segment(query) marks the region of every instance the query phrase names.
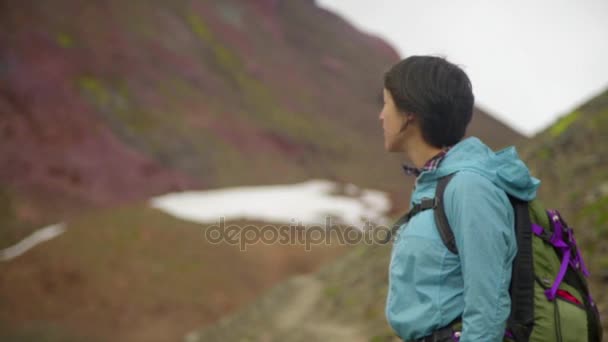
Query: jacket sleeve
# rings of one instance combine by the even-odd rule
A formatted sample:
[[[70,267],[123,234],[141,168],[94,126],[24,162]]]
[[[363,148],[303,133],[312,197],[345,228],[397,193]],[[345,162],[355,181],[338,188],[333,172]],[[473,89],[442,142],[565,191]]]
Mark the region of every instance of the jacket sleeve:
[[[444,195],[446,215],[454,233],[459,254],[464,285],[463,329],[460,342],[487,341],[502,341],[510,309],[509,287],[511,276],[512,264],[517,250],[514,229],[514,213],[506,193],[486,178],[471,171],[460,171],[449,183]]]

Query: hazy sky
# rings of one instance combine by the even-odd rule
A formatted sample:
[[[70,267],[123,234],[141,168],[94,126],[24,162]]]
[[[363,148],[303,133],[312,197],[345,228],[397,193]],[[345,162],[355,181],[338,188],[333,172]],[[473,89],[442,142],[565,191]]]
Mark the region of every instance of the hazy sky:
[[[338,13],[359,28],[382,37],[394,46],[403,57],[418,54],[432,54],[445,56],[451,61],[463,66],[472,81],[477,104],[525,134],[534,134],[608,86],[608,0],[536,0],[532,1],[514,0],[509,1],[441,0],[421,1],[403,0],[316,0],[319,5]]]

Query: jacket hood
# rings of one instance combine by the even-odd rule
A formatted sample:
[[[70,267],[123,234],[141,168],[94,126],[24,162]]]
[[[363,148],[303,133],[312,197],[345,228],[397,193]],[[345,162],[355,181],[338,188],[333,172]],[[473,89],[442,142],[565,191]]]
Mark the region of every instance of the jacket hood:
[[[519,157],[515,147],[511,146],[496,152],[491,149],[476,137],[469,137],[459,142],[450,149],[436,170],[421,172],[417,183],[424,183],[430,181],[436,181],[440,178],[459,171],[466,170],[477,173],[485,177],[509,194],[522,200],[529,201],[535,198],[537,189],[541,181],[532,177],[526,165]]]

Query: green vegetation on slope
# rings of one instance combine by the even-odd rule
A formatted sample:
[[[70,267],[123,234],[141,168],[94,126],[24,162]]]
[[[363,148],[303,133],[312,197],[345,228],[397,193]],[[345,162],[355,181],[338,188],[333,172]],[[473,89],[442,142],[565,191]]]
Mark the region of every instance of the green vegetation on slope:
[[[573,112],[559,119],[558,122],[552,125],[549,131],[552,136],[556,137],[563,133],[572,123],[576,121],[580,114],[580,112],[576,111]]]

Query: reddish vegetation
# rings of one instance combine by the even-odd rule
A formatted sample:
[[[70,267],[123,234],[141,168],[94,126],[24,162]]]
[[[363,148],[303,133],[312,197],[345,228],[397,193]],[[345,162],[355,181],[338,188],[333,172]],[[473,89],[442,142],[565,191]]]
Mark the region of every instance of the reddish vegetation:
[[[24,4],[3,11],[0,38],[1,57],[0,110],[0,184],[29,197],[36,198],[36,193],[64,194],[55,200],[59,206],[63,197],[98,206],[133,200],[164,192],[213,184],[213,180],[187,174],[157,159],[154,152],[135,145],[116,116],[117,106],[136,106],[143,118],[146,108],[170,110],[176,119],[210,132],[245,153],[270,152],[281,158],[311,149],[295,142],[287,135],[258,128],[256,124],[246,126],[230,121],[206,120],[204,114],[210,110],[203,99],[219,102],[229,111],[246,112],[252,110],[216,63],[192,32],[185,16],[199,15],[206,30],[213,33],[215,42],[226,46],[244,63],[242,71],[266,84],[267,92],[280,101],[275,104],[299,113],[342,112],[339,102],[319,87],[324,77],[322,69],[314,72],[321,77],[312,77],[308,69],[295,66],[294,61],[305,61],[300,54],[302,46],[294,45],[292,29],[285,26],[298,11],[318,11],[311,2],[252,1],[248,4],[237,2],[203,2],[181,3],[173,9],[135,5],[122,6],[111,1],[83,6],[69,0],[63,0],[54,5],[34,7]],[[192,94],[177,100],[160,97],[158,86],[170,80],[182,80],[191,88]],[[330,71],[328,87],[335,90],[333,74],[347,69],[345,61],[331,55],[318,58],[318,63]],[[340,20],[338,29],[362,44],[369,39]],[[305,88],[315,98],[314,102],[301,102],[298,97]],[[93,84],[93,95],[79,83],[84,76]],[[386,61],[397,59],[394,51],[385,48]],[[117,82],[125,85],[126,95],[116,95]],[[153,40],[140,33],[145,31],[158,33]],[[34,29],[31,22],[38,22],[40,29]],[[369,60],[378,65],[387,63]],[[323,17],[333,16],[323,11]],[[269,110],[258,106],[257,111]],[[195,100],[196,92],[202,96]]]
[[[200,182],[161,165],[155,160],[121,142],[102,120],[94,108],[80,96],[75,80],[87,72],[88,62],[83,53],[62,48],[45,33],[26,31],[10,36],[0,36],[5,58],[2,62],[5,68],[0,88],[0,177],[2,184],[9,185],[17,192],[35,197],[38,192],[62,194],[68,198],[82,199],[95,205],[104,205],[141,198],[154,194],[197,186]]]
[[[258,19],[263,28],[267,31],[271,33],[272,37],[276,40],[282,38],[282,31],[280,27],[280,23],[278,21],[278,11],[279,3],[285,0],[252,0],[251,3],[253,9],[254,9]]]
[[[255,153],[281,155],[285,158],[294,159],[305,154],[306,152],[310,152],[314,147],[297,143],[288,136],[275,132],[265,132],[257,129],[246,122],[235,119],[233,115],[225,113],[220,120],[210,123],[209,127],[223,140],[245,153]]]

